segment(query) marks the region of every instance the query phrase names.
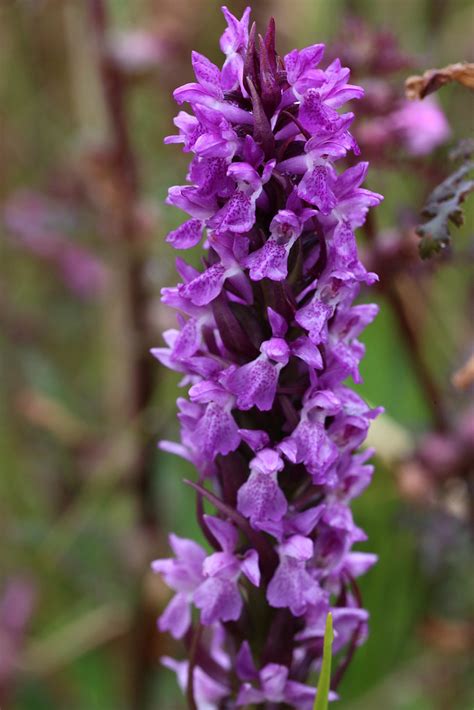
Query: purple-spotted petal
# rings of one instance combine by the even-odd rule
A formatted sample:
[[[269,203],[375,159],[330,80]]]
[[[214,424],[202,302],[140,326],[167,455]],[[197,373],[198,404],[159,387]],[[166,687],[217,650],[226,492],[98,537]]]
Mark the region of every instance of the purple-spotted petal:
[[[333,308],[320,300],[316,295],[308,304],[299,309],[295,315],[296,322],[307,330],[311,341],[316,345],[326,340],[327,336],[327,323],[333,312]]]
[[[196,447],[200,450],[207,460],[213,461],[218,454],[226,455],[237,448],[240,442],[240,436],[238,432],[238,428],[231,414],[225,410],[215,402],[210,402],[207,406],[204,415],[200,420],[196,428],[194,439]]]
[[[311,88],[305,92],[299,111],[298,117],[303,126],[312,134],[317,133],[322,136],[328,135],[333,135],[338,132],[341,127],[344,123],[344,119],[333,109],[325,105],[318,90]]]
[[[167,236],[165,240],[177,249],[188,249],[193,247],[198,244],[201,238],[203,229],[203,224],[201,220],[195,219],[191,219],[183,224],[175,230],[171,231]]]
[[[209,577],[200,586],[194,594],[193,600],[197,608],[201,610],[201,622],[205,625],[211,625],[218,621],[224,622],[237,620],[241,614],[243,603],[241,595],[235,582],[228,579],[216,577]]]
[[[355,237],[355,235],[351,226],[347,221],[340,221],[337,225],[334,231],[333,238],[333,242],[334,248],[337,254],[337,258],[342,266],[351,266],[357,259],[357,247]]]
[[[218,296],[222,289],[226,276],[226,268],[220,263],[216,263],[207,269],[201,274],[188,283],[180,286],[179,291],[181,296],[188,299],[194,304],[198,306],[202,306],[208,304]]]
[[[203,55],[193,50],[192,55],[192,64],[196,78],[201,85],[214,96],[221,98],[223,94],[220,83],[220,72],[217,66]]]
[[[314,205],[320,210],[323,215],[329,214],[336,205],[337,200],[333,191],[331,175],[327,167],[323,165],[316,165],[306,172],[298,187],[298,194],[301,198]]]
[[[223,208],[216,213],[208,222],[209,227],[219,232],[223,232],[227,230],[239,233],[247,232],[251,229],[255,221],[255,203],[249,196],[242,191],[236,191]]]
[[[200,335],[197,322],[195,318],[189,318],[185,323],[173,343],[171,357],[178,360],[189,358],[198,350],[200,342]]]
[[[237,507],[240,513],[249,519],[253,526],[258,527],[261,522],[272,521],[280,521],[286,513],[288,505],[286,499],[277,482],[276,473],[266,473],[254,470],[247,481],[239,490],[237,500]]]
[[[266,278],[276,281],[281,281],[286,278],[288,270],[287,268],[288,252],[287,246],[277,243],[274,239],[269,239],[264,246],[250,254],[244,261],[243,265],[249,269],[250,277],[252,280],[257,281]]]
[[[267,411],[271,409],[275,396],[278,377],[278,366],[273,364],[264,356],[260,356],[254,361],[223,374],[222,379],[223,383],[230,392],[236,396],[236,404],[239,409],[248,410],[255,406],[261,411]]]

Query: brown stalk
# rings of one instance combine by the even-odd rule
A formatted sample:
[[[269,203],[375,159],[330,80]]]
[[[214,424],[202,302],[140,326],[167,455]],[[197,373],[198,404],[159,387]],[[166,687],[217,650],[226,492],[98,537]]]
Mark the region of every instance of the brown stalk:
[[[115,205],[114,221],[106,219],[115,248],[122,251],[125,264],[124,285],[128,321],[128,332],[126,336],[132,344],[129,372],[132,379],[128,416],[130,422],[134,421],[147,410],[151,402],[156,382],[154,364],[146,349],[151,339],[147,319],[149,295],[145,283],[145,254],[140,244],[141,234],[137,224],[136,213],[140,192],[137,164],[132,145],[126,109],[126,98],[127,86],[121,71],[107,51],[107,38],[109,23],[106,0],[88,0],[89,18],[98,57],[98,68],[107,120],[111,151],[112,175],[119,199]],[[148,609],[142,593],[139,594],[133,627],[130,653],[131,681],[131,699],[129,707],[135,710],[142,710],[148,706],[149,679],[153,669],[154,613]],[[159,522],[153,501],[152,490],[154,447],[146,432],[146,427],[142,427],[137,436],[135,459],[132,466],[131,481],[138,504],[140,526],[150,546],[155,543]]]
[[[202,625],[200,623],[194,631],[191,646],[189,653],[188,679],[187,683],[186,694],[188,705],[191,710],[197,710],[197,706],[195,701],[194,688],[194,671],[197,659],[197,652],[203,629]]]
[[[443,394],[432,374],[425,360],[420,335],[421,331],[418,325],[410,316],[408,308],[397,287],[396,282],[387,280],[381,283],[381,287],[392,309],[397,321],[400,334],[408,347],[408,351],[412,362],[415,373],[419,381],[436,427],[440,430],[447,430],[447,418],[444,410],[443,399]],[[377,230],[373,214],[369,213],[365,222],[364,229],[367,240],[371,246],[375,245]]]

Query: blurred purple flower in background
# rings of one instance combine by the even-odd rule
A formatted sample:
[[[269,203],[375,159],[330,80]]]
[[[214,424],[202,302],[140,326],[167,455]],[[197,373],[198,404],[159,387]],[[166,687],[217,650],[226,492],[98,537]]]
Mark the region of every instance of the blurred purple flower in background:
[[[389,116],[387,120],[394,132],[399,135],[409,151],[412,155],[426,155],[448,139],[451,133],[448,122],[437,100],[433,97],[426,97],[424,101],[405,101],[401,107]]]
[[[193,114],[181,111],[175,121],[180,133],[166,141],[180,143],[193,154],[186,186],[170,188],[168,202],[188,213],[191,218],[167,237],[178,250],[196,245],[205,231],[203,272],[180,259],[176,260],[182,283],[163,290],[163,302],[179,311],[178,328],[165,332],[166,346],[151,351],[164,365],[184,374],[182,385],[189,387],[189,399],[179,398],[181,443],[162,442],[162,447],[191,461],[199,471],[198,516],[203,532],[216,551],[209,555],[193,542],[169,538],[177,560],[157,560],[152,566],[177,593],[160,619],[160,627],[193,642],[189,664],[166,660],[199,708],[216,708],[224,698],[242,704],[284,702],[296,708],[312,708],[316,690],[303,684],[321,661],[324,619],[333,609],[338,648],[363,642],[368,614],[362,609],[355,579],[375,562],[375,555],[352,551],[352,545],[367,538],[351,519],[350,500],[368,485],[373,468],[365,462],[371,453],[356,453],[379,409],[372,410],[344,383],[349,376],[360,383],[358,365],[365,348],[356,338],[377,313],[375,305],[352,306],[362,284],[371,285],[378,279],[359,262],[354,230],[364,223],[368,209],[380,203],[381,196],[362,187],[368,166],[364,162],[338,173],[334,163],[359,148],[349,129],[355,114],[338,112],[347,101],[360,98],[364,90],[348,83],[349,71],[337,60],[319,69],[325,46],[315,45],[278,57],[275,48],[275,28],[272,20],[264,38],[249,29],[249,8],[240,21],[223,8],[228,25],[220,44],[227,57],[222,70],[197,52],[191,56],[196,79],[174,91],[178,104],[190,103]],[[217,516],[202,515],[202,497],[207,497],[217,510]],[[215,658],[209,644],[218,634],[224,650]],[[190,603],[200,610],[200,622],[191,628]]]
[[[402,101],[397,108],[387,115],[378,117],[365,122],[360,129],[360,140],[370,148],[385,147],[391,144],[395,146],[402,146],[412,156],[428,155],[436,148],[446,142],[451,133],[448,122],[437,100],[433,97],[428,97],[423,101]]]
[[[23,189],[15,192],[7,200],[3,208],[3,221],[13,243],[41,260],[50,264],[55,268],[64,283],[74,295],[82,299],[95,298],[104,287],[107,277],[107,266],[87,248],[73,242],[71,235],[75,227],[74,209],[60,201],[35,191]]]
[[[33,584],[25,578],[17,576],[8,578],[0,596],[0,697],[6,698],[9,686],[15,679],[18,669],[18,664],[28,625],[33,611],[35,600],[35,590]]]
[[[155,33],[142,29],[136,29],[122,32],[116,32],[110,37],[108,45],[108,54],[120,69],[126,73],[134,74],[149,70],[159,65],[167,58],[168,50],[162,39]]]
[[[360,17],[348,16],[342,23],[341,28],[331,50],[331,57],[338,56],[351,66],[351,70],[365,90],[358,111],[360,119],[354,133],[363,151],[370,155],[370,159],[385,166],[387,160],[399,154],[401,148],[412,158],[427,155],[448,140],[451,134],[449,123],[437,98],[433,94],[422,101],[409,101],[405,98],[400,70],[415,69],[419,61],[415,56],[407,54],[401,47],[398,37],[389,29],[376,29]]]

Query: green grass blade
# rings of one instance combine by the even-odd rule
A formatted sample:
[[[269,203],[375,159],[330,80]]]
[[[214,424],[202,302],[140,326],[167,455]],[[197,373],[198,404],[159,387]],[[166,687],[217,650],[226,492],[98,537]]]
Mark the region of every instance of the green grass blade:
[[[317,693],[314,705],[314,710],[327,710],[328,707],[331,675],[332,646],[333,638],[333,623],[332,614],[328,613],[326,621],[323,654],[323,660],[317,689]]]

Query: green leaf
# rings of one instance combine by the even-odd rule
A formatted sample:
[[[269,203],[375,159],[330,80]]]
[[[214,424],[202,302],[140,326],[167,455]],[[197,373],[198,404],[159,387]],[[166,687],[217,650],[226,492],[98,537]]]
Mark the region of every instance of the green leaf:
[[[327,710],[328,706],[330,686],[331,674],[332,646],[333,638],[333,625],[332,614],[328,613],[326,621],[325,635],[324,638],[323,659],[321,671],[317,688],[317,693],[314,706],[314,710]]]

